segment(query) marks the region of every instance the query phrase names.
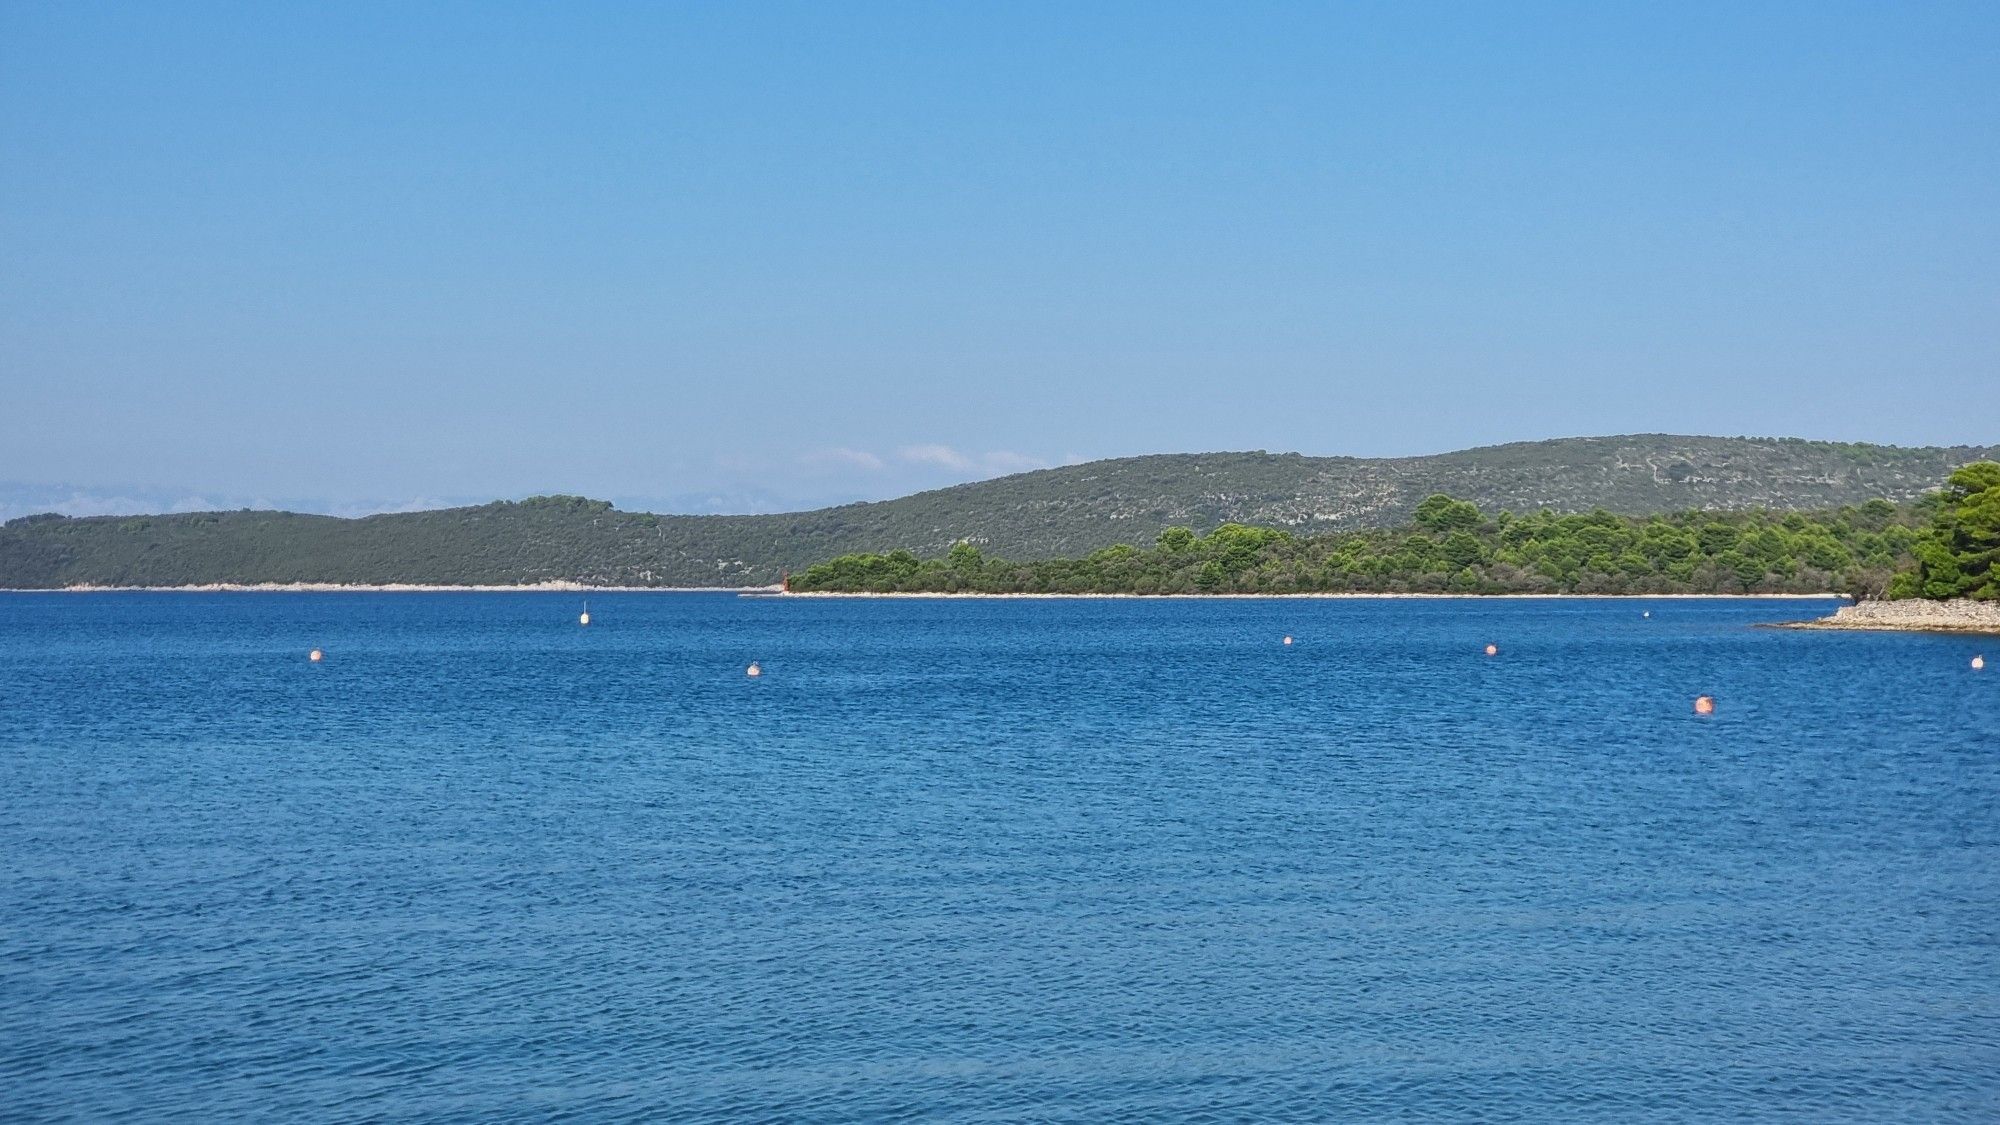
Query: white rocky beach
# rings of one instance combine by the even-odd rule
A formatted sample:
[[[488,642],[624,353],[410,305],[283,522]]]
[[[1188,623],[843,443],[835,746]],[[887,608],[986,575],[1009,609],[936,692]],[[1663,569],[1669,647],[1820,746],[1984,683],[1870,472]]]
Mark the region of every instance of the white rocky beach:
[[[1809,621],[1786,623],[1776,627],[1803,629],[1960,632],[2000,634],[2000,602],[1960,599],[1945,601],[1904,599],[1891,601],[1866,601],[1842,607],[1829,617]]]

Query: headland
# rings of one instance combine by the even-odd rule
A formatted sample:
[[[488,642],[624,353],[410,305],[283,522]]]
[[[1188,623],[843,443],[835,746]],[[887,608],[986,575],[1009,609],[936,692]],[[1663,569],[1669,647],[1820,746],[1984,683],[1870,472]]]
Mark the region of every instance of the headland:
[[[1944,632],[2000,635],[2000,602],[1968,599],[1943,600],[1900,599],[1865,601],[1842,607],[1829,617],[1809,621],[1782,623],[1772,627],[1797,629]]]

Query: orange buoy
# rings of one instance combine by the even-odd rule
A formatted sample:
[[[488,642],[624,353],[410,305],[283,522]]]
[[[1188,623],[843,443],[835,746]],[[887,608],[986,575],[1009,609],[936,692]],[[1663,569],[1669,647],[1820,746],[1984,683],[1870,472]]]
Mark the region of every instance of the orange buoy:
[[[746,675],[753,678],[762,676],[761,666],[758,663],[752,662],[746,670]]]
[[[1291,635],[1285,635],[1282,640],[1282,645],[1289,646],[1295,642]]]
[[[1715,705],[1713,699],[1706,695],[1697,696],[1694,702],[1694,711],[1700,715],[1708,715],[1714,713]]]
[[[323,652],[316,648],[309,652],[309,661],[316,663],[321,662],[323,658]]]
[[[1983,655],[1975,655],[1970,662],[1970,667],[1974,670],[1982,670],[1985,666],[1985,661]]]
[[[1484,647],[1484,653],[1488,656],[1497,656],[1498,650],[1497,645],[1489,643]]]

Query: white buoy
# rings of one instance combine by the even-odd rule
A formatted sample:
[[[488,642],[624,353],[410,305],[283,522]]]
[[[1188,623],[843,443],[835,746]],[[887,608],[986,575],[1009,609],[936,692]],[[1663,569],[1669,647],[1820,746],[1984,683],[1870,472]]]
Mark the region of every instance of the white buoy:
[[[316,648],[309,652],[309,661],[315,663],[321,662],[323,658],[323,652]]]
[[[590,615],[586,610],[579,615],[579,624],[582,626],[588,626],[591,620]]]
[[[1650,618],[1650,611],[1642,611],[1642,618]]]
[[[1294,641],[1293,637],[1289,635],[1285,635],[1282,640],[1282,644],[1286,646],[1293,645]]]
[[[1970,662],[1970,668],[1976,671],[1981,670],[1985,667],[1985,661],[1983,655],[1975,655]]]
[[[746,670],[746,675],[753,678],[762,676],[761,666],[758,663],[752,662]]]

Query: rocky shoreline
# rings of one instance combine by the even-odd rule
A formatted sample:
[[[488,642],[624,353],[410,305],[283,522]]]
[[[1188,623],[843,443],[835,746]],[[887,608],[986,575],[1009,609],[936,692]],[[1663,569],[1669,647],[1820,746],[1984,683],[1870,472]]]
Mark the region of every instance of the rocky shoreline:
[[[1867,601],[1843,607],[1828,617],[1810,621],[1781,623],[1773,627],[1800,629],[1911,631],[2000,634],[2000,603],[1965,599],[1942,601],[1908,599],[1892,601]]]

